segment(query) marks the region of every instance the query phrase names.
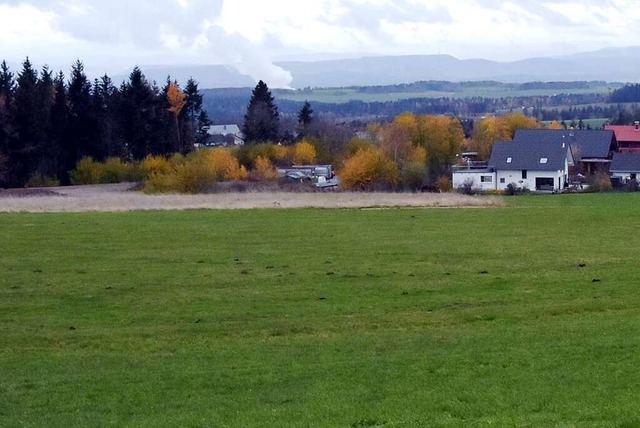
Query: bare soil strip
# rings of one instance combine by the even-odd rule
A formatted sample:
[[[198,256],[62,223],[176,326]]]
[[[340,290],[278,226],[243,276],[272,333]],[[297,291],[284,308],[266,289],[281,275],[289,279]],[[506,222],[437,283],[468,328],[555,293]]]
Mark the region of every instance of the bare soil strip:
[[[0,190],[0,212],[75,212],[98,211],[110,212],[144,210],[228,209],[287,208],[347,208],[440,207],[478,207],[503,206],[504,202],[498,197],[474,197],[455,194],[405,193],[371,193],[349,192],[303,193],[269,192],[225,193],[190,195],[174,194],[150,195],[130,190],[132,184],[118,184],[114,185],[77,186],[38,189]]]

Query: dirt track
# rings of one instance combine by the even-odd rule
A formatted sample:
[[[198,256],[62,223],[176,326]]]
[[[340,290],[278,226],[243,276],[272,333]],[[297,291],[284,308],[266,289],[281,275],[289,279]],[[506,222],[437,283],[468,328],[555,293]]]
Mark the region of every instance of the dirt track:
[[[314,207],[319,208],[374,208],[397,207],[482,207],[503,205],[503,200],[493,197],[473,197],[454,194],[329,192],[325,193],[252,193],[224,193],[193,195],[166,194],[162,195],[149,195],[130,190],[133,185],[125,183],[121,184],[61,187],[41,189],[22,189],[0,190],[0,212],[67,212],[157,210],[214,209],[292,208]]]

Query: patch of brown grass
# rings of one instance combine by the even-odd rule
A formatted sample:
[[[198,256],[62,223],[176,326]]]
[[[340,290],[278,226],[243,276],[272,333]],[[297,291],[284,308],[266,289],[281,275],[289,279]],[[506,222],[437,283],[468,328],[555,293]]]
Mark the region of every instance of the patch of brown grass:
[[[503,200],[497,197],[477,196],[467,196],[458,194],[358,192],[321,192],[301,193],[279,192],[256,192],[201,194],[192,195],[172,194],[149,195],[136,191],[129,191],[131,185],[107,185],[105,186],[76,186],[56,188],[56,193],[62,196],[40,196],[4,197],[0,199],[0,212],[69,212],[104,211],[167,210],[207,209],[303,208],[339,208],[448,207],[479,207],[504,206]]]

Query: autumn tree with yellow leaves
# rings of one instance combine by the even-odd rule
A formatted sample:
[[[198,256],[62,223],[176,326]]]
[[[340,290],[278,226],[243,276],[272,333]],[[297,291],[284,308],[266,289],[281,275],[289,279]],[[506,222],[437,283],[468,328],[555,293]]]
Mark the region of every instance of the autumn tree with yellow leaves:
[[[313,144],[308,141],[304,140],[295,145],[293,148],[293,157],[292,159],[294,164],[302,165],[309,164],[315,164],[317,156],[316,150]]]
[[[179,122],[178,118],[182,110],[186,104],[186,96],[180,89],[176,82],[171,82],[168,86],[166,95],[169,106],[168,110],[173,114],[176,131],[177,145],[180,152],[185,152],[180,136],[180,131]]]
[[[373,190],[379,188],[391,188],[395,186],[398,180],[398,173],[397,164],[386,156],[382,149],[375,147],[367,147],[357,151],[353,156],[345,160],[344,165],[339,173],[343,185],[346,189],[361,190]]]
[[[484,119],[475,125],[470,145],[470,149],[477,152],[479,159],[488,159],[495,141],[504,140],[510,140],[514,137],[516,129],[537,128],[541,125],[533,118],[527,117],[521,114],[510,114],[502,117],[489,117]]]

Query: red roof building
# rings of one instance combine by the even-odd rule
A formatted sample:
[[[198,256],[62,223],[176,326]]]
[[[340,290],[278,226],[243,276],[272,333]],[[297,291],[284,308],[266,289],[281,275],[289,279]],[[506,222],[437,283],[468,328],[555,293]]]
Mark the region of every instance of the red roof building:
[[[618,150],[622,153],[631,153],[640,154],[640,122],[636,121],[634,125],[606,125],[604,130],[612,130],[614,133],[618,142]]]

